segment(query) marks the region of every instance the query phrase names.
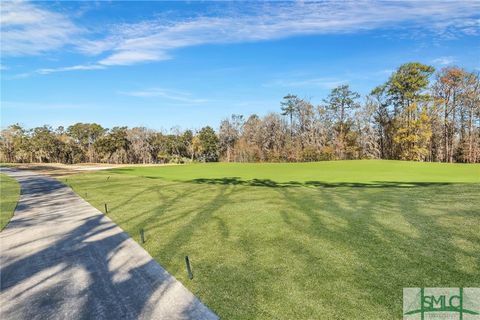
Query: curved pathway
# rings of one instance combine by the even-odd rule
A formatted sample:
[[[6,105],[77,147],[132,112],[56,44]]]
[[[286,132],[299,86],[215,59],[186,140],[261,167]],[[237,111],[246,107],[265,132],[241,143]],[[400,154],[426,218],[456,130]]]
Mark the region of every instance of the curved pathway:
[[[219,319],[216,315],[204,305],[178,281],[164,270],[147,252],[108,218],[77,195],[69,188],[56,180],[32,172],[2,169],[6,173],[20,182],[22,193],[12,220],[0,234],[0,288],[0,319],[186,319]]]

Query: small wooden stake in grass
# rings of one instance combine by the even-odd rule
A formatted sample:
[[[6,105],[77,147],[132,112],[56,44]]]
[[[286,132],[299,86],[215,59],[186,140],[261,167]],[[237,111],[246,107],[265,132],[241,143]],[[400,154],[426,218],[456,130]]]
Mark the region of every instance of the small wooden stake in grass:
[[[185,256],[185,260],[188,274],[188,277],[190,280],[193,279],[193,274],[192,272],[190,263],[189,258],[188,256]]]
[[[145,243],[144,233],[144,229],[142,227],[140,230],[140,235],[142,244]]]
[[[108,211],[108,208],[106,203],[104,204],[105,208],[105,212],[107,215]]]

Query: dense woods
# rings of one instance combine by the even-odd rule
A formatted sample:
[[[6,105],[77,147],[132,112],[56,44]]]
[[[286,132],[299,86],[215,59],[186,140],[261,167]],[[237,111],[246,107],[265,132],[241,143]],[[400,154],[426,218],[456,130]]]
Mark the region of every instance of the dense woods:
[[[435,72],[433,67],[417,63],[408,63],[399,67],[386,82],[373,89],[366,97],[362,97],[346,84],[333,89],[320,105],[315,106],[309,101],[292,94],[286,95],[280,103],[280,112],[267,114],[263,117],[236,115],[222,121],[217,131],[207,126],[197,131],[176,129],[166,133],[140,127],[133,128],[119,127],[107,129],[96,123],[77,123],[67,128],[61,127],[54,129],[48,126],[26,129],[17,124],[2,130],[0,139],[0,162],[55,162],[68,163],[91,162],[124,163],[181,163],[193,161],[235,161],[239,162],[274,161],[312,161],[342,159],[396,159],[421,161],[466,162],[471,163],[480,162],[480,82],[478,73],[470,72],[458,67],[449,67]]]

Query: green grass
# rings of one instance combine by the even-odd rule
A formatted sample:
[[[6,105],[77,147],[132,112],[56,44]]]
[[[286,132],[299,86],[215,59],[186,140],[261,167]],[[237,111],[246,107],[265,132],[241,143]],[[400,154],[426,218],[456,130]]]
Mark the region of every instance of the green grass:
[[[354,161],[333,161],[302,163],[263,163],[257,164],[216,163],[176,166],[170,166],[166,168],[144,167],[112,169],[111,172],[178,181],[191,181],[197,179],[221,179],[225,178],[238,179],[243,181],[268,180],[284,184],[289,182],[300,183],[316,182],[333,183],[340,183],[344,182],[351,183],[372,184],[386,182],[434,182],[465,183],[469,182],[480,183],[480,166],[467,164],[422,163],[415,162],[375,160],[359,160]]]
[[[115,169],[101,172],[80,174],[68,177],[68,184],[100,210],[106,201],[109,205],[109,216],[138,241],[140,227],[146,230],[146,250],[223,319],[293,319],[344,318],[387,319],[402,318],[402,288],[407,287],[480,287],[480,166],[382,161],[344,161],[294,164],[215,164]],[[183,258],[188,254],[192,262],[195,278],[188,281]]]
[[[13,215],[14,211],[19,198],[20,192],[20,187],[18,182],[4,174],[0,174],[0,230],[2,230],[8,223]]]

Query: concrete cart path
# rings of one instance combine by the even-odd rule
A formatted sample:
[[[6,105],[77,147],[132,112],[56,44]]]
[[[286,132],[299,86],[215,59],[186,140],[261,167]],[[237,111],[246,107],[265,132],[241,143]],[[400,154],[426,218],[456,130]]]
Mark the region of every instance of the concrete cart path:
[[[178,281],[164,270],[147,252],[108,218],[77,195],[68,187],[53,179],[30,172],[2,168],[2,172],[20,181],[22,193],[13,218],[6,228],[0,233],[0,264],[1,270],[0,319],[198,319],[219,319],[216,315],[204,305]]]

